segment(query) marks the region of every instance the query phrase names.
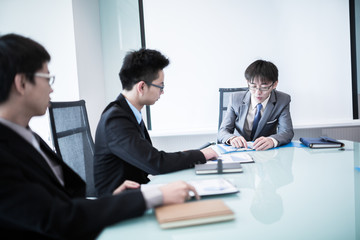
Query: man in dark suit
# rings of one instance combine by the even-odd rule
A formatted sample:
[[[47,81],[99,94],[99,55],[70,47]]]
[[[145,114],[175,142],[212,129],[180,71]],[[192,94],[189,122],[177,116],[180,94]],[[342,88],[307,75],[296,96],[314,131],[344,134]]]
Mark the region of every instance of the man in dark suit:
[[[289,143],[294,135],[290,111],[290,103],[291,99],[288,94],[275,90],[278,83],[278,69],[273,63],[262,60],[257,60],[248,66],[245,72],[245,76],[250,90],[236,93],[231,95],[226,114],[218,132],[218,141],[222,143],[226,143],[235,147],[247,147],[247,141],[254,141],[253,148],[257,150],[264,150]]]
[[[148,174],[157,175],[193,167],[197,163],[204,163],[209,159],[217,157],[216,153],[210,147],[202,150],[192,150],[181,152],[168,153],[163,151],[159,151],[153,147],[147,130],[142,120],[141,109],[146,105],[153,105],[160,97],[163,93],[164,85],[164,74],[163,69],[169,64],[169,60],[159,52],[155,50],[145,49],[128,53],[124,60],[120,73],[120,79],[122,84],[123,90],[116,100],[107,106],[102,115],[96,131],[95,142],[94,169],[95,185],[100,196],[112,192],[116,186],[120,184],[126,179],[132,180],[141,183],[149,183]]]
[[[33,116],[43,115],[48,107],[50,99],[49,95],[53,92],[51,86],[55,77],[49,74],[48,65],[50,56],[43,46],[32,40],[15,34],[9,34],[0,37],[0,201],[0,231],[3,237],[7,236],[12,239],[94,239],[105,227],[126,219],[142,215],[146,209],[160,205],[184,202],[189,196],[189,191],[196,192],[194,188],[184,182],[175,182],[150,191],[139,190],[139,184],[131,181],[125,181],[120,187],[116,188],[112,196],[94,200],[85,198],[85,184],[79,176],[62,161],[47,145],[40,137],[29,128],[28,123]]]

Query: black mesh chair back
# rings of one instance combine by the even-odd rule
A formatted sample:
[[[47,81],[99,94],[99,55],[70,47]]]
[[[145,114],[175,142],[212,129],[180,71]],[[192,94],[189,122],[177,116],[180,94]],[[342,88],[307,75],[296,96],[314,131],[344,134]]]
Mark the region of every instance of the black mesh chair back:
[[[91,135],[88,119],[86,108],[84,99],[79,101],[67,102],[51,102],[49,109],[49,114],[53,144],[58,155],[60,155],[65,162],[85,181],[87,186],[86,193],[87,197],[96,197],[96,193],[94,184],[93,169],[94,142]]]
[[[228,102],[229,104],[230,95],[235,92],[243,91],[247,91],[249,89],[246,87],[244,88],[219,88],[220,99],[219,108],[219,118],[218,129],[220,128],[221,124],[227,110]]]

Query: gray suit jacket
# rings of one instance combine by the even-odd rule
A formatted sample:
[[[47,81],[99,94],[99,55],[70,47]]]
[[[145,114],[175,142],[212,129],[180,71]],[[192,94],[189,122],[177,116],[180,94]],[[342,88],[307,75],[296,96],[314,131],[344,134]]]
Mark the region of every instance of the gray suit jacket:
[[[289,112],[291,98],[288,94],[275,90],[273,90],[267,105],[259,123],[258,127],[253,139],[244,131],[244,127],[251,100],[251,95],[249,91],[238,92],[231,95],[227,111],[218,132],[218,142],[225,143],[231,136],[243,136],[248,141],[253,141],[259,137],[263,136],[267,137],[271,137],[275,139],[279,142],[279,146],[289,143],[292,139],[294,135],[290,111]]]

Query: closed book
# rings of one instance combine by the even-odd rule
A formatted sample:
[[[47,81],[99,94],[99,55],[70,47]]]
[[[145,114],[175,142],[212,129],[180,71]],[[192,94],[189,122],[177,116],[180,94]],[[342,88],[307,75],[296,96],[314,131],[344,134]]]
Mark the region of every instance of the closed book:
[[[327,137],[311,138],[303,137],[299,139],[303,144],[310,148],[339,148],[344,146],[344,143],[341,142],[337,140]]]
[[[216,161],[208,161],[207,163],[203,164],[196,164],[195,167],[195,173],[198,174],[213,174],[232,173],[243,172],[243,168],[239,162],[225,162],[220,159]]]
[[[225,221],[231,220],[235,218],[234,212],[220,199],[214,200],[202,200],[177,204],[162,206],[155,209],[156,218],[161,228],[167,229],[168,228],[175,228],[196,225]]]

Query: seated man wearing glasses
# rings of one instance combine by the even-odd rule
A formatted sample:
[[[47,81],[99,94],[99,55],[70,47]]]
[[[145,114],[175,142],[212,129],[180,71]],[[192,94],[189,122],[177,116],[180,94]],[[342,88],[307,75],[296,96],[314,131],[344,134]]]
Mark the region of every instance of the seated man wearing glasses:
[[[169,60],[158,51],[147,49],[141,49],[138,51],[134,51],[127,54],[125,58],[119,75],[122,84],[123,90],[116,100],[108,105],[103,112],[96,131],[95,140],[94,168],[95,186],[100,197],[112,193],[116,187],[127,179],[143,184],[149,182],[148,174],[157,175],[171,172],[193,167],[195,163],[204,163],[208,160],[217,157],[215,151],[210,148],[199,150],[192,150],[181,152],[167,153],[163,151],[159,151],[153,147],[148,133],[145,127],[142,119],[141,110],[145,105],[153,105],[160,97],[163,93],[164,85],[164,74],[163,69],[169,64]]]
[[[45,114],[49,105],[50,95],[53,91],[51,85],[54,81],[54,76],[49,74],[48,64],[51,58],[48,52],[43,46],[31,39],[15,34],[0,35],[0,231],[3,239],[96,239],[99,233],[106,227],[127,219],[143,215],[147,209],[163,205],[181,203],[190,198],[189,191],[193,192],[198,197],[194,187],[184,182],[180,181],[149,189],[140,189],[140,184],[130,181],[126,181],[113,192],[113,196],[94,200],[85,198],[86,183],[43,141],[29,126],[31,118]]]
[[[254,141],[253,146],[254,150],[264,150],[286,144],[290,142],[294,135],[293,130],[292,122],[289,109],[291,99],[289,95],[279,91],[275,90],[278,83],[278,69],[273,63],[261,60],[257,60],[248,66],[245,72],[245,77],[248,84],[249,90],[232,94],[230,98],[226,114],[218,132],[218,142],[225,143],[238,148],[243,147],[247,147],[247,141]]]

